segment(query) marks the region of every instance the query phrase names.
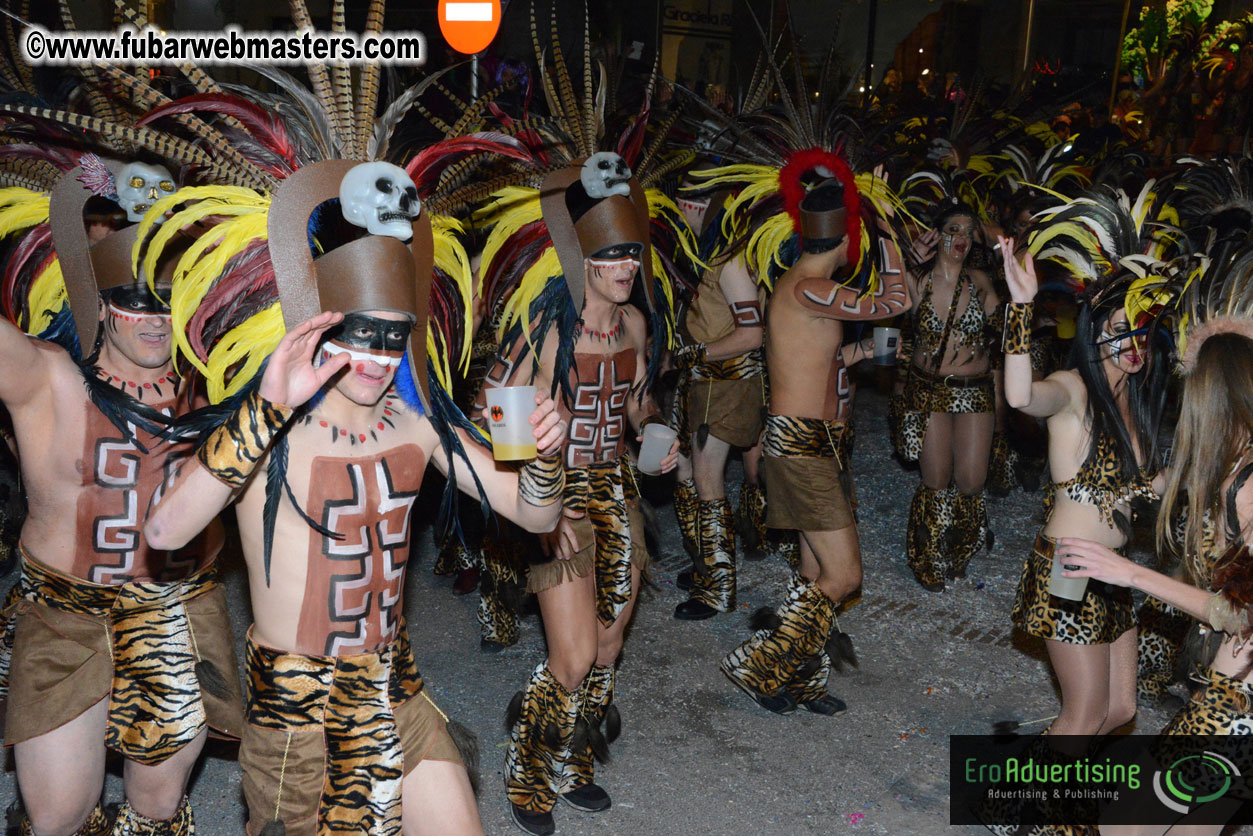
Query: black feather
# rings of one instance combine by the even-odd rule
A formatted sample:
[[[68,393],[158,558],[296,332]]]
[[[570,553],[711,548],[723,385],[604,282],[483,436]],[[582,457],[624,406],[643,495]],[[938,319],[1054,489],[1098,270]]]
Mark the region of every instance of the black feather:
[[[285,825],[280,819],[271,819],[260,832],[260,836],[286,836],[286,830]]]
[[[267,463],[265,495],[263,507],[263,564],[267,589],[270,584],[270,572],[274,533],[279,503],[283,493],[282,489],[287,461],[287,441],[285,433],[274,445]]]
[[[18,831],[25,816],[25,810],[19,795],[6,809],[6,816],[7,830],[15,832]]]
[[[97,375],[95,366],[79,366],[90,399],[95,406],[121,433],[124,441],[131,443],[145,455],[149,452],[135,437],[132,426],[155,436],[160,436],[168,430],[172,423],[170,418],[100,379]]]
[[[855,668],[859,667],[859,662],[850,636],[846,633],[837,629],[827,644],[828,652],[833,661],[838,660],[836,668],[840,667],[839,663],[847,663]]]
[[[772,608],[766,607],[761,607],[752,614],[749,619],[749,628],[755,632],[759,630],[776,630],[781,625],[781,621],[777,614]]]
[[[621,735],[622,724],[620,712],[615,705],[611,703],[606,710],[604,721],[605,729],[605,737],[608,743],[613,743]]]
[[[581,713],[576,720],[570,746],[571,751],[576,753],[581,752],[590,745],[590,740],[592,733],[592,727]]]
[[[593,755],[598,762],[605,764],[610,762],[610,757],[609,746],[605,736],[601,731],[598,726],[587,725],[587,744],[591,749]]]
[[[703,450],[710,434],[710,427],[708,423],[703,423],[697,428],[696,437],[697,447]]]
[[[229,700],[233,698],[234,690],[220,669],[209,660],[202,659],[194,665],[194,671],[201,689],[216,698],[223,700]]]
[[[821,666],[822,660],[820,656],[815,655],[808,658],[797,668],[793,677],[794,680],[807,680],[817,673]]]
[[[479,745],[477,737],[465,726],[455,721],[449,720],[447,726],[449,734],[460,755],[473,790],[477,795],[479,788],[480,779],[479,754]]]
[[[555,723],[549,722],[542,727],[542,732],[539,736],[544,746],[549,750],[553,752],[559,751],[561,747],[561,736],[560,731]],[[541,732],[541,729],[536,730]]]
[[[520,690],[512,698],[507,708],[505,716],[506,729],[511,731],[520,718],[521,714],[524,697],[524,692]]]
[[[1002,721],[998,721],[993,724],[993,734],[999,736],[1016,735],[1022,725],[1017,721],[1007,720]]]

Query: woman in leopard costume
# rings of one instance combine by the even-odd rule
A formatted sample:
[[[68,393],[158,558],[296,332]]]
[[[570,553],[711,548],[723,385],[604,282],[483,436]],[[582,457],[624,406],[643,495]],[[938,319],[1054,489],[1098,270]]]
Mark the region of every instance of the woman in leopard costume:
[[[1222,638],[1209,665],[1192,673],[1199,689],[1165,728],[1163,735],[1247,735],[1253,732],[1253,561],[1248,542],[1253,513],[1253,318],[1235,313],[1227,303],[1234,295],[1231,286],[1248,287],[1253,268],[1253,248],[1246,247],[1232,262],[1226,279],[1194,294],[1222,300],[1222,314],[1206,317],[1193,305],[1182,365],[1184,385],[1172,459],[1176,464],[1168,471],[1157,529],[1159,551],[1182,556],[1186,581],[1137,565],[1096,541],[1066,538],[1058,541],[1068,565],[1078,566],[1067,577],[1086,577],[1119,587],[1135,587],[1197,618],[1202,631]],[[1165,741],[1154,754],[1168,766],[1186,753]],[[1187,512],[1183,527],[1169,525],[1186,506]],[[1174,822],[1156,830],[1136,830],[1140,833],[1164,833]],[[1223,824],[1212,824],[1213,830],[1188,832],[1221,832]],[[1221,819],[1210,814],[1204,824]]]
[[[1012,615],[1015,628],[1044,639],[1060,684],[1062,706],[1049,731],[1074,741],[1108,733],[1132,720],[1135,714],[1137,643],[1132,601],[1128,590],[1090,582],[1081,601],[1069,601],[1049,593],[1054,555],[1059,537],[1081,537],[1112,553],[1125,547],[1129,532],[1129,501],[1152,490],[1148,476],[1158,467],[1157,428],[1163,401],[1165,363],[1155,353],[1141,323],[1140,292],[1130,293],[1128,281],[1102,281],[1081,305],[1069,367],[1033,383],[1029,353],[1032,306],[1038,285],[1030,254],[1022,265],[1014,259],[1013,239],[1000,240],[1012,301],[1007,310],[1004,341],[1006,398],[1009,405],[1031,416],[1048,418],[1049,466],[1055,480],[1046,507],[1046,520],[1023,570]]]
[[[994,390],[990,364],[990,344],[994,341],[1001,302],[987,273],[966,264],[975,232],[976,212],[952,198],[941,204],[931,231],[917,240],[914,254],[930,251],[908,278],[914,307],[915,350],[906,374],[899,425],[903,457],[920,463],[922,481],[911,503],[906,546],[907,563],[924,589],[941,592],[947,579],[964,577],[971,558],[990,540],[986,508],[985,484],[994,427]]]

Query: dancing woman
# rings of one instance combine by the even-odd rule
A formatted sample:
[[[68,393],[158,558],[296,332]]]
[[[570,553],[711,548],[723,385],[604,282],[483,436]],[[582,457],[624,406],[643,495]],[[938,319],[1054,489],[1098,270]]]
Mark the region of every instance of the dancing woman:
[[[964,577],[970,559],[989,538],[984,489],[994,426],[994,385],[989,368],[993,323],[1001,302],[986,272],[966,266],[977,220],[973,210],[952,198],[941,205],[932,229],[920,239],[914,252],[937,250],[907,277],[914,305],[915,348],[904,386],[899,448],[907,460],[920,462],[922,481],[911,504],[906,546],[907,563],[922,586],[929,591],[943,591],[947,579]]]
[[[1164,735],[1253,734],[1253,650],[1249,582],[1253,572],[1247,537],[1253,524],[1253,383],[1253,325],[1247,297],[1239,302],[1242,313],[1225,310],[1207,320],[1192,310],[1182,367],[1184,383],[1174,447],[1174,466],[1168,471],[1157,529],[1158,551],[1181,555],[1188,576],[1186,582],[1132,563],[1095,538],[1063,538],[1057,545],[1067,564],[1080,567],[1066,577],[1085,577],[1118,587],[1134,587],[1190,614],[1222,640],[1217,652],[1199,678],[1201,688],[1165,728]],[[1245,249],[1241,268],[1227,273],[1247,289],[1253,251]],[[1118,829],[1102,825],[1102,833],[1160,833],[1168,829]],[[1210,297],[1226,301],[1237,296],[1220,287],[1211,289]],[[1183,529],[1170,524],[1186,506]],[[1193,832],[1221,832],[1221,823],[1211,830]]]
[[[1050,578],[1057,541],[1061,536],[1084,538],[1111,551],[1125,547],[1129,534],[1129,499],[1151,493],[1148,475],[1158,467],[1157,429],[1164,397],[1164,363],[1153,355],[1145,332],[1127,319],[1129,282],[1107,282],[1081,306],[1069,367],[1033,383],[1029,353],[1033,301],[1039,286],[1030,254],[1021,265],[1013,257],[1013,239],[999,239],[1012,301],[1007,310],[1004,339],[1006,399],[1010,405],[1032,416],[1048,418],[1049,466],[1054,482],[1046,509],[1046,521],[1024,566],[1012,615],[1014,627],[1043,639],[1060,684],[1062,705],[1050,733],[1083,736],[1105,734],[1130,721],[1135,714],[1136,632],[1130,592],[1090,583],[1081,601],[1072,602],[1050,595]]]

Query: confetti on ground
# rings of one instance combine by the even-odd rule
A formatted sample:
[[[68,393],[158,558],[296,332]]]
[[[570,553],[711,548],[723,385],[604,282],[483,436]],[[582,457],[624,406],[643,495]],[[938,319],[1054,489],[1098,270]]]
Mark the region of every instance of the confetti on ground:
[[[927,730],[925,727],[913,727],[902,732],[899,738],[902,741],[906,741],[912,736],[924,738],[928,737]]]
[[[855,813],[851,814],[846,814],[845,817],[851,825],[855,825],[859,824],[861,820],[865,818],[865,814],[861,813]]]

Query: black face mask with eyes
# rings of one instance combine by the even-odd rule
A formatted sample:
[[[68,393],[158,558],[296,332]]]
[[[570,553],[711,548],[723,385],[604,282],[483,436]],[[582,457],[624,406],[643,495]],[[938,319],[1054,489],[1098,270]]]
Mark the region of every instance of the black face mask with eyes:
[[[612,261],[630,258],[638,260],[641,256],[643,248],[640,243],[624,243],[604,247],[587,257],[601,261]]]
[[[359,313],[345,314],[343,321],[335,327],[327,331],[327,340],[352,349],[380,352],[403,354],[413,325],[407,320],[390,320]]]
[[[137,315],[170,315],[171,311],[169,305],[163,300],[152,292],[146,284],[137,283],[113,288],[102,292],[102,296],[106,303],[125,313]]]

